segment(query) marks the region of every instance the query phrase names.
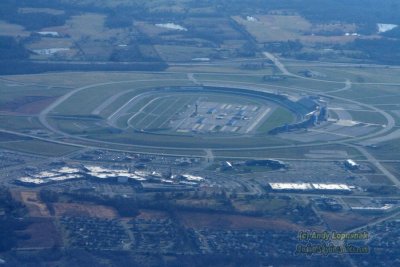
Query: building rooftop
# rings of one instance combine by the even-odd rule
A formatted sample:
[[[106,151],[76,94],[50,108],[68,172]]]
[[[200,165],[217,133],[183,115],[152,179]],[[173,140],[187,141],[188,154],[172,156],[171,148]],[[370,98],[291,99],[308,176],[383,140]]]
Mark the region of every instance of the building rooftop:
[[[351,191],[352,187],[345,184],[336,184],[316,183],[269,183],[269,184],[273,190],[332,190],[347,191]]]

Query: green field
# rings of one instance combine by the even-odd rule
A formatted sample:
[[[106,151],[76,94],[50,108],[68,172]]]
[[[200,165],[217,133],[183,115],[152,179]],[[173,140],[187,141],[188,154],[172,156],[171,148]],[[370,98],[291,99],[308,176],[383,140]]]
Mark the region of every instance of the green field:
[[[130,81],[124,82],[124,81],[95,86],[81,91],[75,94],[70,97],[53,111],[53,114],[62,115],[86,115],[90,114],[100,105],[112,96],[122,92],[127,91],[143,89],[150,89],[156,87],[160,87],[165,85],[166,81],[162,79],[158,80],[154,78],[153,80],[141,81],[142,80],[134,81]],[[191,81],[183,80],[171,81],[171,85],[192,85]],[[116,110],[119,107],[115,107]]]
[[[273,112],[262,124],[257,130],[258,132],[262,133],[266,133],[270,130],[277,127],[285,125],[286,123],[290,123],[294,121],[294,115],[290,111],[286,109],[281,107],[277,107]]]
[[[24,140],[28,140],[31,138],[25,137],[24,137],[12,134],[1,132],[0,133],[0,143],[17,142]]]
[[[344,98],[356,100],[363,103],[372,104],[393,104],[397,102],[400,96],[400,92],[398,90],[396,86],[372,85],[353,85],[351,89],[345,91],[339,92],[334,92],[330,94],[332,95]],[[393,98],[393,100],[390,99]]]
[[[247,75],[248,74],[238,75],[231,75],[204,73],[206,74],[200,73],[202,74],[195,74],[196,79],[202,82],[213,81],[222,81],[233,82],[231,81],[238,82],[259,83],[263,82],[263,75],[266,75],[270,72],[267,70],[263,70],[261,74]]]
[[[58,97],[68,92],[70,90],[67,88],[45,86],[34,84],[28,84],[13,82],[15,81],[2,80],[0,83],[0,111],[9,112],[14,112],[18,114],[28,114],[30,115],[39,113],[43,108],[53,101]]]
[[[379,159],[388,160],[399,159],[400,157],[400,139],[394,139],[394,140],[383,142],[378,144],[376,148],[373,148],[369,149],[369,152]]]
[[[2,76],[8,83],[26,84],[30,86],[59,87],[66,87],[71,89],[91,85],[105,83],[111,83],[123,81],[152,80],[154,81],[158,79],[187,79],[187,75],[184,73],[167,73],[161,72],[157,73],[135,72],[60,72],[48,74],[22,75]]]
[[[110,134],[110,132],[102,134],[92,134],[88,137],[93,140],[103,141],[129,145],[145,146],[159,148],[168,148],[168,147],[179,150],[180,148],[191,149],[202,149],[207,148],[224,149],[233,147],[238,148],[244,148],[266,146],[275,146],[292,144],[293,142],[288,140],[284,140],[274,136],[267,136],[241,137],[209,137],[181,135],[175,134],[177,135],[156,134],[142,133],[125,131],[124,133],[116,133]]]
[[[364,122],[365,123],[378,124],[382,125],[387,123],[387,121],[384,116],[381,115],[381,114],[374,111],[355,111],[351,110],[350,113],[354,121]]]
[[[87,118],[76,118],[54,117],[50,117],[48,120],[51,125],[63,132],[75,135],[88,134],[103,133],[107,133],[106,125],[97,119]]]
[[[195,58],[210,58],[215,53],[215,49],[209,48],[202,48],[186,46],[161,45],[156,45],[154,47],[158,53],[165,61],[174,62],[190,61]]]
[[[236,150],[228,151],[214,151],[215,156],[219,157],[223,157],[227,159],[237,157],[249,157],[272,158],[285,158],[304,159],[306,153],[307,155],[312,150],[318,149],[323,150],[341,150],[346,151],[350,158],[355,159],[364,159],[366,158],[362,155],[355,149],[341,145],[323,145],[315,146],[309,145],[311,146],[296,147],[296,146],[289,148],[280,148],[256,149],[249,151],[240,151]],[[328,156],[326,159],[330,159]]]
[[[374,184],[389,185],[394,185],[392,181],[388,179],[385,175],[381,175],[377,174],[379,175],[370,175],[366,176],[369,181]],[[390,168],[388,168],[392,173],[396,173],[397,172],[393,172]],[[387,169],[387,166],[386,167]]]
[[[48,142],[37,140],[28,140],[26,141],[17,142],[11,143],[0,143],[0,148],[1,148],[33,154],[46,156],[50,156],[54,157],[57,156],[62,156],[75,151],[79,149],[79,148],[71,146],[64,145]]]
[[[371,83],[400,83],[400,70],[397,68],[391,68],[389,67],[385,68],[379,67],[381,68],[348,67],[317,67],[313,66],[307,67],[308,66],[296,67],[287,67],[293,73],[299,73],[306,70],[314,71],[323,75],[314,78],[316,79],[332,81],[343,81],[347,79],[356,84]]]
[[[184,110],[185,110],[186,106],[194,103],[197,97],[193,96],[177,95],[179,96],[165,96],[162,98],[156,98],[155,101],[148,105],[140,112],[133,114],[136,116],[129,123],[133,128],[138,129],[150,130],[155,129],[164,129],[169,127],[169,119],[175,114]]]
[[[24,116],[23,116],[22,116],[0,115],[0,128],[4,128],[4,129],[21,131],[36,130],[43,129],[43,126],[41,125],[36,117]]]
[[[282,41],[293,40],[297,39],[302,35],[304,31],[308,31],[311,27],[311,23],[306,20],[300,16],[295,15],[295,16],[267,15],[258,15],[256,17],[257,21],[249,21],[239,16],[235,16],[234,19],[238,23],[244,26],[249,33],[260,42]]]

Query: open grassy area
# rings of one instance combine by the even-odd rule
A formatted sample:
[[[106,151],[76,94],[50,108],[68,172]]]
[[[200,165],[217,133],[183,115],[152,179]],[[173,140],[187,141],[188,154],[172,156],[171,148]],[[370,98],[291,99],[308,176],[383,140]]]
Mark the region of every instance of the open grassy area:
[[[266,133],[270,130],[279,126],[281,126],[287,123],[289,123],[293,122],[294,118],[294,117],[293,113],[286,109],[281,107],[277,107],[273,112],[262,124],[257,130],[258,132],[262,133]]]
[[[94,84],[118,82],[123,81],[145,80],[168,79],[185,79],[187,78],[186,74],[176,73],[166,73],[158,72],[160,73],[134,72],[59,72],[55,73],[51,73],[30,75],[22,75],[2,76],[2,78],[7,79],[6,83],[25,83],[34,85],[58,87],[64,87],[77,88]]]
[[[24,137],[12,134],[1,132],[0,133],[0,143],[5,142],[12,142],[24,140],[28,140],[31,138],[25,137]]]
[[[370,182],[374,184],[389,185],[393,185],[393,182],[390,180],[384,175],[369,175],[365,177],[370,181]]]
[[[153,99],[154,101],[148,103],[145,107],[141,113],[135,113],[135,117],[130,121],[130,125],[131,125],[136,129],[161,129],[169,127],[169,120],[176,114],[186,109],[186,105],[192,105],[195,101],[197,97],[192,95],[184,96],[186,95],[178,95],[174,96],[165,96],[161,98],[157,98]]]
[[[55,48],[61,45],[54,42],[62,42],[62,47],[71,49],[68,53],[58,54],[58,58],[66,59],[85,60],[99,60],[108,61],[115,46],[122,44],[127,44],[129,41],[129,29],[110,29],[104,26],[106,16],[102,14],[92,13],[83,13],[71,17],[63,26],[59,26],[46,28],[43,30],[57,32],[66,37],[56,41],[52,38],[42,38],[34,42],[30,46],[30,48],[38,48],[42,49],[47,48]],[[54,58],[51,54],[49,57]],[[77,49],[76,44],[79,48]]]
[[[344,87],[344,83],[340,82],[336,82],[332,83],[332,82],[317,81],[309,79],[303,79],[297,78],[289,77],[286,79],[281,81],[271,82],[263,82],[263,84],[267,85],[279,91],[285,91],[306,92],[313,93],[324,92],[339,89]]]
[[[0,83],[0,108],[4,108],[4,105],[12,102],[21,101],[21,99],[25,99],[28,97],[50,97],[59,96],[66,93],[69,89],[64,88],[45,86],[34,84],[24,84],[7,80],[2,80]]]
[[[386,168],[399,179],[400,175],[400,163],[383,163],[384,167]],[[387,181],[389,182],[390,185],[391,183],[391,181]]]
[[[81,91],[73,95],[60,105],[53,111],[53,114],[61,115],[88,115],[100,105],[114,95],[124,91],[138,89],[160,87],[170,85],[191,85],[192,83],[187,80],[178,80],[174,81],[162,80],[156,80],[119,82],[95,86]],[[119,108],[113,104],[115,111]],[[130,99],[126,99],[127,102]]]
[[[372,154],[378,159],[391,160],[400,158],[400,139],[394,139],[389,141],[380,143],[378,145],[376,148],[370,148],[369,151]]]
[[[30,32],[25,30],[25,29],[23,26],[16,24],[9,23],[4,21],[0,21],[0,35],[9,36],[16,36],[14,37],[21,36],[26,37],[30,35]]]
[[[264,81],[263,79],[264,75],[272,75],[272,70],[268,68],[264,70],[257,70],[253,71],[245,70],[239,72],[238,74],[237,69],[234,74],[210,73],[196,73],[200,69],[192,68],[194,74],[195,72],[195,77],[200,81],[207,82],[213,82],[231,84],[244,85],[248,85],[258,89],[267,88],[270,90],[281,92],[289,91],[296,92],[306,92],[315,93],[336,90],[344,87],[344,82],[339,82],[317,81],[309,79],[303,79],[290,77],[286,77],[286,79],[277,81]]]
[[[216,50],[212,48],[208,48],[185,46],[163,45],[156,45],[154,47],[161,57],[166,61],[171,62],[190,61],[196,58],[211,58],[216,52]]]
[[[0,115],[0,127],[9,130],[23,131],[32,130],[36,130],[43,129],[43,127],[40,123],[36,117],[24,116],[14,116]]]
[[[65,14],[65,12],[64,10],[49,8],[40,8],[22,7],[24,8],[19,8],[19,12],[22,13],[44,13],[56,15]]]
[[[63,132],[76,135],[80,134],[97,133],[108,133],[104,126],[98,119],[86,118],[70,118],[56,117],[52,117],[48,119],[50,124]]]
[[[270,198],[272,199],[267,199],[251,200],[251,201],[243,199],[236,199],[233,201],[233,205],[238,212],[245,213],[269,214],[267,215],[275,214],[273,215],[281,214],[281,215],[287,212],[287,210],[292,208],[293,204],[289,199]]]
[[[387,122],[384,116],[381,115],[381,114],[374,111],[355,111],[351,110],[350,113],[352,117],[353,120],[356,121],[374,124],[378,124],[382,125],[387,123]]]
[[[61,156],[70,153],[79,149],[79,148],[71,146],[64,145],[48,142],[37,140],[29,140],[13,143],[0,143],[0,148],[8,149],[10,150],[33,154],[37,155],[50,156]]]
[[[229,75],[206,73],[208,74],[195,74],[195,78],[201,82],[214,81],[225,81],[229,82],[233,81],[238,82],[261,83],[263,82],[263,75],[267,75],[270,71],[267,69],[265,74],[245,75],[247,74],[241,75]]]
[[[129,91],[124,92],[119,96],[116,97],[110,104],[106,106],[100,111],[100,115],[104,118],[106,118],[112,114],[116,111],[116,108],[121,107],[127,102],[127,99],[131,99],[137,95],[139,91],[135,90],[131,90],[133,91],[127,90]],[[131,108],[135,108],[140,109],[142,106],[146,104],[147,100],[148,100],[152,97],[148,96],[150,97],[145,97],[142,99],[146,100],[139,103],[133,107]]]
[[[293,143],[293,142],[273,136],[239,137],[223,137],[191,136],[157,134],[129,132],[125,132],[120,134],[94,134],[89,136],[90,138],[112,142],[131,145],[133,144],[137,145],[167,147],[177,148],[175,149],[184,148],[200,149],[209,148],[218,148],[223,149],[228,147],[245,148],[252,147],[285,145]]]
[[[71,37],[71,38],[75,40],[79,40],[85,37],[85,38],[101,40],[106,40],[112,37],[118,36],[124,31],[119,29],[109,29],[104,26],[105,15],[98,14],[92,13],[84,13],[73,17],[65,23],[68,29],[68,33]]]
[[[272,67],[268,66],[263,69],[259,70],[247,70],[240,67],[242,63],[240,61],[236,62],[216,61],[212,61],[213,64],[187,65],[170,65],[167,70],[172,72],[191,73],[206,74],[212,75],[225,74],[228,76],[235,76],[235,74],[244,75],[248,74],[249,75],[261,75],[272,74]]]
[[[351,89],[345,91],[330,93],[333,95],[344,98],[351,99],[355,100],[362,103],[373,104],[395,104],[399,103],[400,92],[398,91],[397,86],[372,85],[353,85]]]
[[[259,42],[281,41],[294,40],[299,38],[306,31],[310,30],[311,24],[300,16],[296,15],[289,16],[273,15],[256,15],[256,21],[245,20],[245,18],[237,16],[233,17],[234,20],[245,27],[248,32]]]
[[[299,67],[297,66],[288,66],[287,69],[293,73],[299,74],[307,70],[320,74],[314,78],[318,79],[323,80],[338,81],[343,81],[348,79],[354,83],[400,83],[400,69],[387,67],[388,68],[378,67],[325,67],[307,66],[307,62],[304,66]]]
[[[34,50],[46,49],[55,48],[71,48],[74,44],[72,40],[67,38],[49,38],[44,37],[40,39],[27,45],[27,48]]]
[[[203,149],[191,149],[169,148],[171,149],[165,148],[152,148],[140,147],[136,146],[131,143],[126,144],[122,143],[118,143],[112,144],[97,142],[96,140],[90,141],[92,140],[66,139],[61,139],[60,140],[77,144],[92,146],[103,148],[112,149],[131,152],[138,153],[145,153],[161,155],[166,154],[180,156],[178,155],[187,156],[194,156],[192,157],[201,156],[207,155]],[[112,140],[106,140],[109,141],[114,141]]]
[[[214,155],[217,157],[223,157],[228,159],[231,157],[249,157],[272,158],[283,158],[304,159],[306,154],[312,153],[312,150],[321,150],[332,151],[341,150],[346,151],[349,158],[356,159],[365,159],[357,150],[341,145],[322,145],[320,146],[300,147],[286,148],[274,149],[274,148],[254,150],[244,151],[232,150],[234,151],[214,151]],[[324,159],[330,159],[330,157],[324,157]],[[337,160],[337,158],[332,158],[333,160]]]

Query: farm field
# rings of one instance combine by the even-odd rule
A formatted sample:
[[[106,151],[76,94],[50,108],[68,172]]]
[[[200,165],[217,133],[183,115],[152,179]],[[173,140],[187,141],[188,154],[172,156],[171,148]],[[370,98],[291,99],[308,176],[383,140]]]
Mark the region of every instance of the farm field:
[[[161,45],[155,45],[154,47],[157,52],[165,61],[174,62],[184,62],[191,61],[197,58],[212,58],[215,53],[215,49],[209,48],[205,48],[191,47],[183,46]]]
[[[4,21],[0,21],[0,31],[1,35],[8,36],[29,36],[29,31],[26,31],[23,26],[16,24],[9,23]]]
[[[264,15],[260,16],[255,16],[255,21],[251,20],[247,20],[241,17],[234,17],[234,20],[241,24],[245,26],[247,31],[251,33],[259,42],[278,41],[282,41],[293,40],[297,39],[302,36],[305,31],[309,31],[311,27],[310,23],[299,16],[293,15],[295,16],[268,15]]]

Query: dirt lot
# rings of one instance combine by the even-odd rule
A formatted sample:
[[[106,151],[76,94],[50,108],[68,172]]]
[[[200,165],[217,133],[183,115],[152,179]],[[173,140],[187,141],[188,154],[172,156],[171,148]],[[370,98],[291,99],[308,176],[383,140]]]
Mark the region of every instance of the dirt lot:
[[[150,220],[154,219],[165,219],[169,217],[167,213],[166,212],[150,210],[140,210],[140,214],[135,218],[140,219]]]
[[[368,217],[360,215],[352,214],[333,213],[325,212],[320,212],[320,214],[323,218],[323,219],[332,230],[342,231],[357,227],[366,224],[374,219],[374,217]]]
[[[22,201],[28,209],[29,211],[29,215],[32,217],[46,217],[50,216],[50,214],[45,204],[40,200],[37,192],[33,191],[19,191],[21,192],[16,192],[14,193],[14,197],[18,200]]]
[[[34,96],[31,97],[27,96],[29,97],[24,97],[18,98],[12,101],[0,106],[0,110],[3,111],[12,113],[27,114],[37,114],[42,110],[52,103],[57,97]]]
[[[216,229],[220,228],[239,229],[258,229],[273,230],[294,231],[298,231],[303,229],[301,227],[285,220],[255,217],[235,215],[214,214],[210,213],[184,212],[180,212],[178,216],[185,226],[192,228],[212,228]]]
[[[104,218],[110,219],[115,218],[118,216],[116,211],[112,208],[100,205],[87,204],[69,203],[56,203],[52,206],[54,206],[56,216],[86,216]]]

